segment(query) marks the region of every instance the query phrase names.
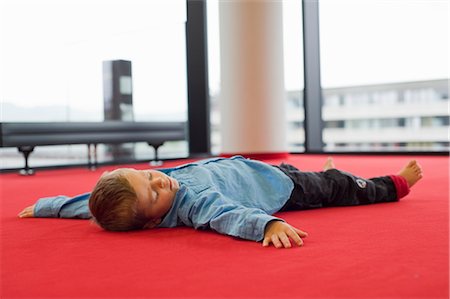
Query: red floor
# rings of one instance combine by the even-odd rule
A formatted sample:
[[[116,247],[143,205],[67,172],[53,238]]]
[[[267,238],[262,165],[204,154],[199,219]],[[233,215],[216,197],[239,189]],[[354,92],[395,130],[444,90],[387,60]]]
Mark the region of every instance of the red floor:
[[[21,177],[15,174],[0,175],[1,187],[1,298],[46,298],[59,297],[82,298],[219,298],[223,297],[244,298],[448,298],[449,294],[449,203],[449,157],[422,157],[417,157],[424,169],[425,178],[416,185],[408,197],[397,203],[280,213],[287,221],[309,233],[303,248],[286,249],[263,248],[260,243],[239,240],[211,232],[182,228],[122,233],[109,233],[84,220],[36,219],[17,219],[16,214],[25,206],[33,204],[37,197],[61,194],[73,195],[90,190],[98,177],[107,167],[91,172],[84,168],[65,170],[39,171],[33,177]],[[365,177],[393,173],[412,157],[403,156],[335,156],[337,167]],[[305,170],[319,170],[326,156],[298,155],[285,160]],[[135,165],[135,168],[142,168],[146,165]],[[177,163],[169,162],[167,167]]]

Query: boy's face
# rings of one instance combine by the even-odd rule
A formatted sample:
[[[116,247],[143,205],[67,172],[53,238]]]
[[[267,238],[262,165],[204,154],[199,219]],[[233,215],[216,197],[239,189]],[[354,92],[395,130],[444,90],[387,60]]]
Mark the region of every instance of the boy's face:
[[[179,189],[179,184],[177,180],[159,171],[153,170],[137,170],[130,168],[121,168],[110,173],[120,172],[123,176],[124,175],[137,194],[138,202],[138,211],[147,218],[153,220],[147,225],[147,229],[153,227],[159,224],[164,216],[170,209],[173,203],[176,193]]]

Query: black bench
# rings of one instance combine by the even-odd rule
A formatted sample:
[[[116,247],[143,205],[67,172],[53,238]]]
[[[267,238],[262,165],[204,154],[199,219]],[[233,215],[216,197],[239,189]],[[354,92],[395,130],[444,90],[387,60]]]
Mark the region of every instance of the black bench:
[[[22,152],[25,160],[25,167],[21,171],[22,174],[32,174],[35,172],[28,166],[28,159],[35,146],[61,145],[84,144],[88,145],[88,164],[91,168],[97,166],[97,157],[96,150],[97,144],[117,144],[133,142],[146,142],[155,149],[155,161],[158,161],[158,149],[165,141],[173,141],[186,140],[186,122],[130,122],[109,121],[105,122],[51,122],[47,123],[39,122],[6,122],[0,123],[0,147],[17,147],[20,152]],[[94,161],[92,162],[91,144],[94,146]]]

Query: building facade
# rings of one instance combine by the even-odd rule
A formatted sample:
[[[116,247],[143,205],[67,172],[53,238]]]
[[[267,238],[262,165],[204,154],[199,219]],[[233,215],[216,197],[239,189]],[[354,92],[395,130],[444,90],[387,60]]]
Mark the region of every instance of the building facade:
[[[449,151],[449,79],[423,81],[333,88],[323,89],[323,96],[322,116],[324,124],[322,136],[326,151]],[[288,141],[289,150],[293,152],[304,152],[304,128],[303,90],[287,91],[287,102]],[[220,104],[215,96],[211,96],[211,103],[212,149],[213,153],[220,153]]]

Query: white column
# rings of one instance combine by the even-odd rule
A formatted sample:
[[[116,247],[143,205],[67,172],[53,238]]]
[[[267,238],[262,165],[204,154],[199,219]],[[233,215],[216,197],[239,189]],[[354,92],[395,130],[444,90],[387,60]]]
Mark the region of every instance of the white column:
[[[222,153],[227,154],[260,154],[287,153],[286,130],[286,98],[284,84],[283,43],[282,1],[266,0],[219,0],[220,29],[221,73],[221,93],[220,97],[221,119]]]

